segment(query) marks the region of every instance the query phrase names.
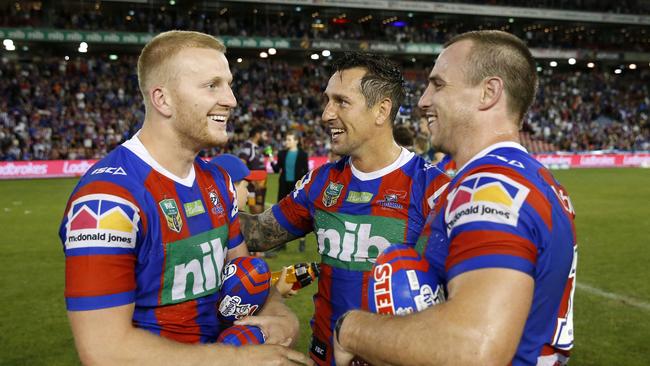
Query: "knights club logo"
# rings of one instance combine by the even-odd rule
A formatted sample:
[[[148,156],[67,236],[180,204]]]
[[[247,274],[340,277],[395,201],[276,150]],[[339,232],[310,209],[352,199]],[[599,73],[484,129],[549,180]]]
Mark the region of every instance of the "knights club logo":
[[[214,189],[210,189],[208,193],[210,201],[213,207],[212,206],[211,212],[216,215],[220,215],[224,213],[224,210],[217,193]]]
[[[387,208],[398,209],[403,209],[403,204],[399,201],[404,201],[407,196],[407,192],[403,191],[391,190],[386,190],[384,195],[384,199],[377,202],[380,206]]]
[[[181,215],[177,204],[174,199],[165,199],[161,201],[160,200],[159,205],[166,219],[167,224],[170,229],[175,232],[180,233],[183,224]]]
[[[323,204],[327,207],[330,207],[336,204],[342,192],[343,184],[335,183],[330,181],[323,195],[322,200]]]

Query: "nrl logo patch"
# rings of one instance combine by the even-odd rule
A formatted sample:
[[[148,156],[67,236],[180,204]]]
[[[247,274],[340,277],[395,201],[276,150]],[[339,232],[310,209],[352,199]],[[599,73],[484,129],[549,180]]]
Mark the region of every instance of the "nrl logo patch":
[[[169,228],[173,231],[180,233],[183,224],[181,215],[175,200],[173,199],[165,199],[159,202],[159,204],[164,215]]]
[[[211,189],[208,193],[212,206],[211,212],[216,215],[220,215],[224,213],[224,211],[223,207],[220,202],[219,199],[217,192],[213,189]]]
[[[337,201],[341,194],[343,188],[343,184],[335,183],[330,181],[323,195],[322,200],[323,203],[326,207],[330,207],[336,204]]]

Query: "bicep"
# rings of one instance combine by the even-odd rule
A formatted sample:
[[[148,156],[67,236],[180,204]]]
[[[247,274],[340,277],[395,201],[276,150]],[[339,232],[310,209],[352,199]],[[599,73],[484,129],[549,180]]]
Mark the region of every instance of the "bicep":
[[[133,328],[132,321],[134,309],[134,303],[131,304],[97,310],[83,311],[68,311],[68,317],[74,337],[76,346],[82,361],[92,359],[101,359],[103,355],[109,355],[119,350],[119,342],[124,339],[126,334]]]
[[[449,296],[448,302],[455,304],[454,309],[460,309],[463,313],[463,318],[477,333],[483,335],[482,346],[487,347],[483,350],[492,357],[496,357],[506,363],[511,360],[519,343],[532,302],[534,286],[534,281],[531,276],[521,271],[504,268],[485,268],[462,273],[452,279],[448,284]]]

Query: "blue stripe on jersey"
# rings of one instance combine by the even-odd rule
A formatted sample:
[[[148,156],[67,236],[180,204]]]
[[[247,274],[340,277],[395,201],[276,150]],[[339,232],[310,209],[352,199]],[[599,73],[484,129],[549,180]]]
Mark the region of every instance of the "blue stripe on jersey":
[[[122,293],[91,297],[78,297],[80,298],[70,297],[66,297],[66,306],[68,311],[76,311],[93,310],[114,307],[133,303],[135,299],[135,291],[129,291]]]
[[[218,300],[218,293],[216,293],[211,295],[196,299],[198,316],[195,320],[200,327],[201,331],[201,343],[215,343],[220,331],[220,322],[217,317],[216,304]]]
[[[449,281],[457,275],[468,271],[485,268],[507,268],[517,270],[533,276],[535,272],[535,268],[534,264],[527,260],[520,257],[508,255],[485,255],[483,256],[474,257],[463,261],[449,269],[447,276],[447,280]]]
[[[369,203],[346,203],[351,192],[367,192],[372,194],[373,201],[376,197],[384,177],[366,181],[362,181],[352,175],[350,182],[346,188],[347,192],[346,196],[341,198],[346,204],[341,205],[336,212],[339,213],[357,215],[370,215],[372,212],[372,205]]]
[[[133,249],[129,248],[122,248],[100,247],[85,247],[83,248],[79,248],[69,249],[65,251],[67,257],[71,257],[76,256],[99,255],[110,255],[129,254],[133,254]]]

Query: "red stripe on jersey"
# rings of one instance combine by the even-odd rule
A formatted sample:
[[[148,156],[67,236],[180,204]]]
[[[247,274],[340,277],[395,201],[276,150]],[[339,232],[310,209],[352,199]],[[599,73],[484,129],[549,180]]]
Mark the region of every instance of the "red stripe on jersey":
[[[388,263],[397,258],[398,257],[408,258],[417,260],[419,258],[419,254],[416,252],[408,250],[404,250],[400,249],[398,250],[394,250],[387,253],[379,254],[381,255],[381,259],[383,263]]]
[[[147,218],[144,214],[142,208],[134,198],[130,191],[123,187],[110,182],[100,181],[95,181],[81,187],[74,195],[70,197],[65,210],[65,216],[68,213],[71,203],[83,196],[93,194],[108,194],[120,197],[134,204],[139,210],[139,214],[142,225],[143,231],[140,235],[143,236],[147,234],[148,227],[147,224]]]
[[[331,287],[332,267],[328,265],[321,263],[320,267],[321,273],[318,283],[318,291],[314,298],[314,322],[312,327],[313,335],[327,345],[326,362],[321,361],[318,357],[312,355],[312,359],[319,365],[331,365],[333,361],[333,346],[331,341],[332,333],[332,318],[331,295]]]
[[[450,182],[450,178],[445,174],[440,174],[432,181],[426,189],[424,199],[422,203],[422,208],[425,218],[433,210],[431,209],[438,211],[442,205],[439,203],[443,202],[443,199],[448,191],[448,189],[442,194],[438,198],[438,203],[437,207],[431,208],[429,206],[428,199],[432,196],[439,190],[443,187]]]
[[[545,181],[548,184],[553,188],[557,198],[566,215],[570,218],[569,221],[571,225],[573,235],[573,239],[574,247],[577,243],[575,223],[575,212],[567,192],[565,188],[555,180],[551,174],[546,168],[541,168],[537,171],[541,174],[540,175]]]
[[[546,225],[550,232],[552,229],[552,207],[545,195],[540,192],[534,184],[531,184],[529,180],[513,169],[498,165],[482,165],[463,174],[462,179],[459,179],[457,185],[465,179],[469,175],[482,172],[484,173],[501,174],[527,187],[530,191],[525,201],[537,212]]]
[[[229,222],[229,213],[225,204],[225,202],[234,202],[228,189],[227,193],[228,197],[224,198],[219,189],[217,189],[214,179],[210,173],[201,169],[199,165],[195,163],[194,165],[196,173],[197,182],[199,187],[208,187],[205,189],[201,190],[201,196],[204,204],[207,209],[208,216],[210,217],[212,223],[212,227],[220,227]],[[219,201],[223,204],[224,214],[220,215],[213,214],[212,211],[213,206],[209,194],[212,189],[217,194]],[[224,175],[224,179],[226,183],[227,188],[229,179]],[[237,233],[233,236],[239,235]],[[219,171],[223,174],[223,171]]]
[[[462,232],[452,239],[449,249],[449,255],[446,261],[445,266],[447,271],[455,265],[470,258],[486,255],[510,255],[523,258],[536,265],[537,257],[537,249],[533,243],[519,236],[501,231],[481,230],[469,231]]]
[[[545,356],[552,355],[557,353],[562,355],[566,357],[570,357],[570,351],[565,350],[557,349],[547,344],[544,344],[541,350],[540,355],[541,356]]]
[[[372,273],[372,271],[364,271],[362,277],[361,299],[361,309],[364,310],[368,311],[369,310],[368,303],[368,286]]]
[[[278,204],[281,211],[291,225],[304,232],[309,232],[313,230],[313,218],[308,209],[297,203],[293,199],[290,194],[281,200]]]
[[[196,300],[183,302],[178,304],[155,308],[154,312],[158,322],[161,326],[160,335],[167,338],[180,342],[187,343],[198,343],[200,339],[201,330],[194,320],[198,315]]]
[[[100,296],[132,291],[136,289],[135,272],[135,256],[130,254],[119,254],[117,255],[96,255],[70,256],[66,257],[66,274],[65,297],[73,297]]]

